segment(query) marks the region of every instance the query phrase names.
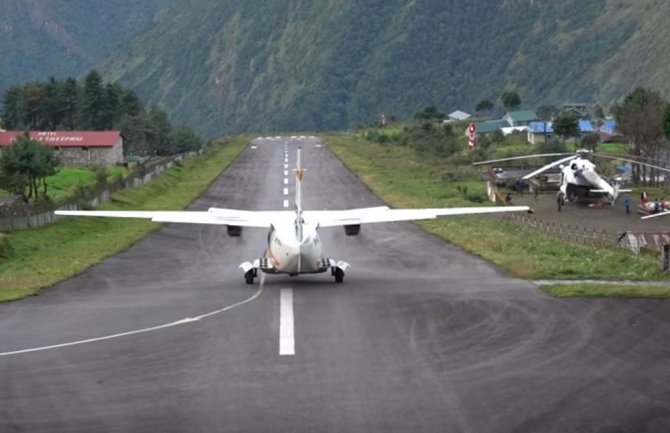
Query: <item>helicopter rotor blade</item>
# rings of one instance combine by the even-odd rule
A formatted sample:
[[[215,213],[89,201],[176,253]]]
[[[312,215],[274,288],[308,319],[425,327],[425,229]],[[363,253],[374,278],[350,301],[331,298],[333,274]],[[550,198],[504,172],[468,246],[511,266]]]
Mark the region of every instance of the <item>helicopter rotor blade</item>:
[[[670,168],[666,167],[662,167],[657,165],[639,161],[628,157],[610,155],[606,154],[594,154],[595,156],[607,158],[615,160],[620,160],[632,163],[632,164],[636,164],[645,166],[666,172],[670,172]]]
[[[575,157],[575,155],[571,153],[547,153],[543,154],[524,155],[505,158],[493,160],[483,161],[473,163],[472,165],[481,165],[494,163],[501,162],[516,160],[543,157],[551,157],[560,156],[571,155],[571,157]]]
[[[571,154],[569,157],[563,158],[546,165],[534,171],[523,176],[522,179],[529,179],[549,169],[557,166],[563,163],[574,159],[580,157],[577,155]]]

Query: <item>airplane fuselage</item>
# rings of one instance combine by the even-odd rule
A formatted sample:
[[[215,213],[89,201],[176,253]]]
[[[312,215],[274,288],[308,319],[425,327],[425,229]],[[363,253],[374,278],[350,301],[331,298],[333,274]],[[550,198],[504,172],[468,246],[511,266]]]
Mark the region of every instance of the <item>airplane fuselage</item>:
[[[322,257],[322,243],[314,225],[303,222],[300,233],[295,223],[289,224],[284,223],[273,227],[268,236],[267,256],[272,266],[271,273],[283,273],[294,275],[305,273],[314,273],[325,272],[328,268]]]

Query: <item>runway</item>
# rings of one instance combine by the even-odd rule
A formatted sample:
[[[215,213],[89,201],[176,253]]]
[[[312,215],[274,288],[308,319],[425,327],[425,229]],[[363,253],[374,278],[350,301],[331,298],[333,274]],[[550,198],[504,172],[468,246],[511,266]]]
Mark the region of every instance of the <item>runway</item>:
[[[269,275],[261,285],[246,285],[238,265],[263,253],[267,232],[246,228],[240,238],[229,238],[224,227],[168,224],[124,252],[34,298],[0,305],[0,432],[409,432],[514,432],[615,431],[655,432],[670,431],[670,302],[662,300],[623,300],[551,299],[532,284],[512,277],[481,260],[422,232],[411,223],[365,224],[359,236],[347,238],[341,228],[320,229],[325,255],[351,263],[343,284],[335,284],[329,273],[294,277]],[[292,174],[298,145],[303,148],[303,205],[306,210],[364,207],[382,204],[314,137],[271,137],[254,140],[191,208],[200,211],[212,206],[256,210],[292,209],[295,182]]]

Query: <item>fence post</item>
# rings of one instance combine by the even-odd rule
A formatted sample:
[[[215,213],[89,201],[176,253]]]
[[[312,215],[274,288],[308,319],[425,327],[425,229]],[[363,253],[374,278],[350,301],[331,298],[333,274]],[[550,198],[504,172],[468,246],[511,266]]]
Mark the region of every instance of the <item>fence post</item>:
[[[664,244],[662,247],[662,270],[667,273],[670,269],[670,244]]]

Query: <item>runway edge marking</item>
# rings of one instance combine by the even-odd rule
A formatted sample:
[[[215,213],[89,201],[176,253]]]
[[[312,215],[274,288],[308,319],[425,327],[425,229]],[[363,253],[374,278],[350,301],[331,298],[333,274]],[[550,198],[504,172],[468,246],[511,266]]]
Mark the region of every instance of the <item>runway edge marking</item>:
[[[248,303],[256,299],[262,294],[264,285],[265,274],[262,274],[261,277],[259,287],[255,293],[250,297],[244,300],[204,314],[194,317],[186,318],[173,322],[161,325],[130,331],[99,337],[59,344],[5,352],[0,352],[0,357],[43,351],[79,345],[113,339],[133,335],[151,332],[194,322],[225,312]]]

